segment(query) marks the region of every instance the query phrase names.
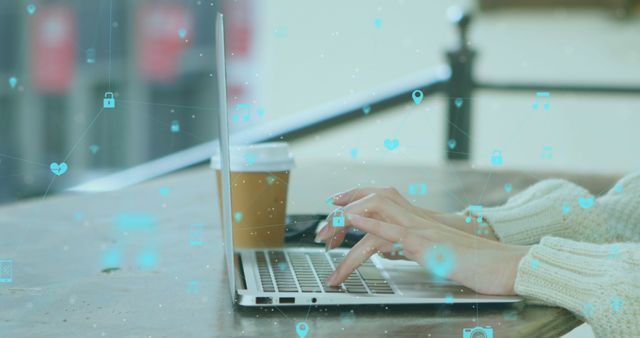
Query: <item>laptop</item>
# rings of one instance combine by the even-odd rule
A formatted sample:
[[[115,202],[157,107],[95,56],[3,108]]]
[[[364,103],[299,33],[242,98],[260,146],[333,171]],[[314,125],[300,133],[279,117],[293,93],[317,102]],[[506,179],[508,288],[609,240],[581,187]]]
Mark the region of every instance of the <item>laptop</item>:
[[[397,304],[492,303],[506,303],[522,301],[520,297],[491,296],[478,294],[467,288],[448,280],[428,275],[426,271],[414,262],[384,259],[375,255],[365,262],[339,287],[328,286],[325,281],[345,257],[348,249],[335,249],[327,252],[322,248],[311,248],[233,249],[232,221],[229,122],[227,106],[224,30],[223,15],[218,13],[216,21],[216,55],[220,109],[218,116],[221,176],[219,181],[221,186],[220,202],[225,258],[230,290],[233,301],[242,306],[254,307],[316,305]]]

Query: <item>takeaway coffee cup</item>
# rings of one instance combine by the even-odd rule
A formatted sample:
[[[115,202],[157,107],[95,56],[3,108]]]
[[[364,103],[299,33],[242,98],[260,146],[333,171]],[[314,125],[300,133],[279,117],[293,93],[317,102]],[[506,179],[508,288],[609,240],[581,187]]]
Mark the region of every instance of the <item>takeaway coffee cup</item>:
[[[293,157],[286,142],[273,142],[250,145],[237,145],[229,147],[230,154],[232,221],[234,247],[239,248],[282,247],[284,243],[285,222],[289,174],[294,165]],[[221,187],[221,175],[220,158],[217,153],[211,160],[211,166],[216,172],[218,187]],[[221,189],[217,192],[221,202]]]

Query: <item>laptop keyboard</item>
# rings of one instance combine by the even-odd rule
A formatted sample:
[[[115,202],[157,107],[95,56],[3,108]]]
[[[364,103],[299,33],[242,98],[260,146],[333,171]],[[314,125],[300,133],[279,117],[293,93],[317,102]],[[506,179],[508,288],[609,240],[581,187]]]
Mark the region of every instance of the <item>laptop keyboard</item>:
[[[394,294],[394,292],[380,272],[370,260],[366,261],[339,286],[328,286],[325,281],[328,277],[342,261],[344,257],[343,253],[301,252],[267,251],[257,251],[256,256],[262,289],[266,292],[303,292],[373,294]]]

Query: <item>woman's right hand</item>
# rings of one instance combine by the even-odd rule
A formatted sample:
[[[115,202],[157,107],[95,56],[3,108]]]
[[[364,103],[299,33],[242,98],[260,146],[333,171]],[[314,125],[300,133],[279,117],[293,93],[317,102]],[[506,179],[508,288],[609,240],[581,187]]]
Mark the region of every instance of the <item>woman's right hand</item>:
[[[369,187],[367,188],[357,188],[331,196],[333,204],[342,208],[345,214],[350,213],[377,219],[384,222],[398,222],[400,217],[416,216],[425,220],[440,223],[472,235],[476,235],[476,227],[471,223],[465,222],[466,215],[441,213],[418,207],[412,204],[394,188],[381,188]],[[344,226],[338,227],[333,226],[333,213],[327,217],[327,225],[317,233],[316,242],[321,240],[327,243],[327,249],[337,248],[343,242],[350,225],[346,218]],[[491,232],[484,238],[497,241],[496,237]]]
[[[358,188],[334,195],[332,201],[334,205],[342,207],[344,214],[355,214],[397,224],[404,224],[409,219],[421,219],[425,222],[409,222],[417,226],[427,228],[434,222],[445,225],[470,234],[475,235],[475,227],[466,223],[464,215],[439,213],[417,207],[404,198],[395,188]],[[337,247],[343,242],[350,224],[346,218],[344,226],[338,227],[333,226],[333,213],[327,218],[327,225],[316,235],[316,241],[322,240],[326,242],[328,250]],[[488,234],[486,239],[497,240],[493,234]]]

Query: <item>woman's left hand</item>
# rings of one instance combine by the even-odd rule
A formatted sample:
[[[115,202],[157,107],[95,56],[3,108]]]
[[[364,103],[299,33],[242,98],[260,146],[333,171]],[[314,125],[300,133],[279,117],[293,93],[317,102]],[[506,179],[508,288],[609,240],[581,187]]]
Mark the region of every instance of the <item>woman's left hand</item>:
[[[526,255],[530,247],[509,245],[481,238],[450,227],[446,225],[430,222],[429,227],[406,224],[394,224],[348,212],[347,217],[351,225],[367,233],[365,237],[356,244],[328,280],[329,285],[339,285],[357,268],[373,254],[382,253],[389,257],[394,243],[399,243],[406,258],[417,262],[433,274],[453,280],[480,293],[495,295],[513,295],[515,279],[519,262]]]

